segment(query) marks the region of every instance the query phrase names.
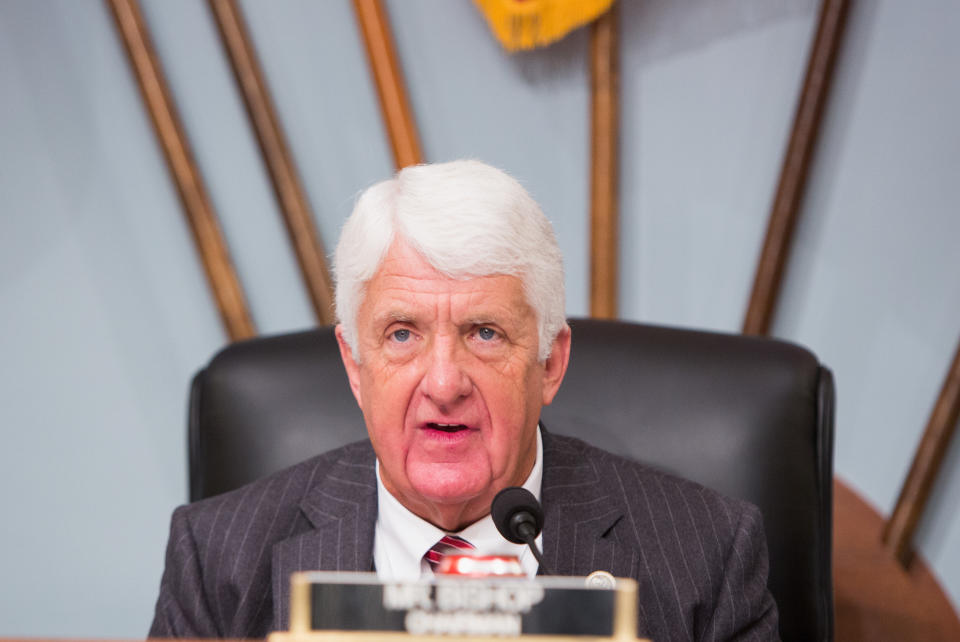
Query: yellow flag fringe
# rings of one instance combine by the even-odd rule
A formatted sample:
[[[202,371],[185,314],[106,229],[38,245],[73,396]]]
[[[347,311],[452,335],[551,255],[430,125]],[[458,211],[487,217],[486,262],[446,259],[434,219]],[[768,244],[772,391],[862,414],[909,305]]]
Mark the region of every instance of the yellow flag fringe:
[[[592,21],[608,10],[614,0],[473,0],[484,15],[492,31],[507,51],[525,50],[545,46],[561,38],[569,32]]]

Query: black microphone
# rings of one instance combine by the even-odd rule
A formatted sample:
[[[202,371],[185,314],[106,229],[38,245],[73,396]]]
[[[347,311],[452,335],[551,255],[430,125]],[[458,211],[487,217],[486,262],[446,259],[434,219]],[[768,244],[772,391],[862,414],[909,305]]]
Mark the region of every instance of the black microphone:
[[[499,532],[510,542],[521,544],[526,543],[533,553],[544,575],[550,574],[536,545],[535,540],[543,526],[543,512],[539,503],[532,493],[521,487],[507,487],[499,492],[493,500],[491,507],[491,516]]]

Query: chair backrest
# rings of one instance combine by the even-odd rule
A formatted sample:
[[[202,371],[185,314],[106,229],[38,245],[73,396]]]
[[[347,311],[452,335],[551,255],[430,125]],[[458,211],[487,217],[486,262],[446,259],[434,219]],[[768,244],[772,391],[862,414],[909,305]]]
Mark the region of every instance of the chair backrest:
[[[807,350],[781,341],[609,321],[572,320],[573,344],[570,368],[557,399],[542,412],[543,423],[552,432],[574,436],[756,504],[763,513],[770,554],[770,588],[779,606],[781,635],[784,641],[832,640],[833,612],[831,569],[833,403],[834,391],[831,373]],[[224,492],[317,454],[365,436],[363,420],[347,384],[331,328],[252,340],[226,347],[193,379],[189,418],[189,468],[191,501]]]

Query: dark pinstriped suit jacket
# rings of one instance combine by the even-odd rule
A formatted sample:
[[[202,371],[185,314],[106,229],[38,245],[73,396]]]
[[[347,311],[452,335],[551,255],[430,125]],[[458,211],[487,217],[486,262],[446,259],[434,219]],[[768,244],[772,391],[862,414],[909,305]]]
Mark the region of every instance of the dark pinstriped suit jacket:
[[[639,632],[657,642],[676,640],[777,640],[777,609],[766,586],[767,556],[759,511],[751,505],[727,498],[693,483],[668,476],[573,439],[543,432],[544,462],[542,498],[545,514],[543,541],[545,560],[553,572],[563,575],[586,575],[598,568],[639,581]],[[234,491],[176,509],[174,513],[158,603],[150,635],[164,637],[261,637],[288,624],[289,575],[296,570],[371,571],[377,505],[374,454],[369,442],[358,442],[325,454]]]

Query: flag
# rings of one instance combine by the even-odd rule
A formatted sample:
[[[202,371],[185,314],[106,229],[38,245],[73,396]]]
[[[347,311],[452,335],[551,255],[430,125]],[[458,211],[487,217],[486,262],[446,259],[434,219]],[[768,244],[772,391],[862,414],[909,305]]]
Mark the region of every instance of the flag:
[[[569,32],[592,21],[608,10],[614,0],[473,0],[484,15],[492,31],[507,51],[525,50],[545,46],[561,38]]]

